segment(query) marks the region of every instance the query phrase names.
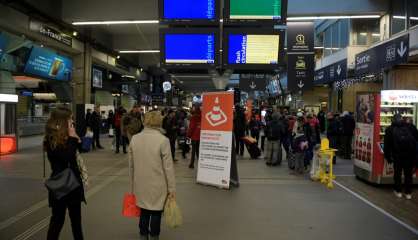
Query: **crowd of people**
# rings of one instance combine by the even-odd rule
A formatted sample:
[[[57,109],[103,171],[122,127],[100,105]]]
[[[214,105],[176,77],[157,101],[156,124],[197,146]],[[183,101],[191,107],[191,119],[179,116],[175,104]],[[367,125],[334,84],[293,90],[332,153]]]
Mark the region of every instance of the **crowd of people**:
[[[168,200],[174,200],[176,195],[174,164],[176,160],[176,146],[180,148],[182,155],[185,160],[191,149],[189,168],[193,169],[199,154],[201,123],[201,113],[200,106],[194,106],[190,112],[183,109],[167,109],[163,111],[153,110],[145,113],[139,105],[135,105],[128,113],[122,106],[108,114],[107,125],[114,131],[115,153],[119,153],[121,145],[124,153],[128,153],[131,192],[138,197],[136,203],[140,208],[141,214],[139,225],[140,239],[159,239],[162,212]],[[301,111],[290,113],[285,109],[265,109],[249,113],[239,106],[234,106],[234,155],[244,156],[244,145],[248,150],[251,157],[258,158],[252,151],[260,147],[268,166],[277,166],[282,164],[283,148],[290,168],[294,174],[304,174],[309,167],[314,156],[314,150],[321,141],[321,136],[327,136],[330,141],[330,147],[338,149],[341,158],[352,159],[352,140],[355,128],[355,121],[352,114],[348,112],[338,114],[321,111],[317,114]],[[47,239],[52,240],[58,239],[64,223],[66,210],[69,211],[74,238],[83,239],[81,220],[81,203],[86,201],[84,190],[88,178],[79,153],[86,138],[91,138],[93,148],[103,148],[100,142],[101,123],[102,117],[97,106],[92,113],[89,109],[86,115],[86,136],[80,138],[76,132],[71,110],[61,106],[52,112],[46,126],[46,133],[44,141],[44,148],[51,166],[52,174],[45,184],[49,192],[49,204],[52,209],[52,214]],[[411,199],[412,176],[417,160],[418,132],[415,126],[405,121],[400,114],[396,114],[392,125],[386,130],[384,154],[387,161],[394,164],[395,195],[402,198],[402,172],[405,177],[405,193],[407,199]],[[255,148],[248,147],[248,143],[255,144]],[[251,135],[251,141],[247,140]]]
[[[236,106],[234,120],[235,153],[240,156],[244,155],[245,136],[251,136],[264,154],[267,166],[276,166],[281,164],[282,160],[282,149],[285,150],[291,168],[300,173],[309,165],[314,155],[313,150],[316,145],[321,143],[321,135],[329,137],[330,142],[330,147],[337,149],[341,158],[347,159],[351,159],[352,149],[352,140],[355,128],[355,121],[352,113],[346,112],[340,114],[321,111],[317,114],[309,112],[300,111],[291,113],[286,109],[277,109],[267,108],[260,110],[253,110],[249,117],[241,106]],[[251,155],[251,147],[246,147]]]

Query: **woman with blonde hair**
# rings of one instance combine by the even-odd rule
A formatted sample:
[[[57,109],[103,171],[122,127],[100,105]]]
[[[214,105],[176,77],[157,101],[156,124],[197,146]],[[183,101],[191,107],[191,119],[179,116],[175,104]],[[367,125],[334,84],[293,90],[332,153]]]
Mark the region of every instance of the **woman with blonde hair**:
[[[163,135],[162,124],[163,117],[159,111],[153,111],[145,114],[144,125],[144,130],[133,136],[132,140],[129,146],[129,162],[132,191],[137,196],[137,204],[141,209],[141,215],[139,224],[140,232],[140,239],[147,240],[145,239],[159,240],[161,217],[167,198],[175,199],[175,177],[169,139]]]
[[[72,112],[67,108],[63,107],[59,107],[51,113],[46,125],[46,132],[44,140],[44,148],[51,166],[52,171],[51,178],[58,176],[69,169],[75,177],[76,187],[65,192],[55,192],[54,189],[49,188],[49,205],[52,209],[52,214],[46,240],[55,240],[59,239],[59,235],[64,224],[66,211],[68,209],[71,222],[73,237],[77,240],[83,240],[81,217],[81,202],[85,201],[84,191],[81,174],[77,162],[76,156],[79,143],[81,142],[74,128],[72,117]]]

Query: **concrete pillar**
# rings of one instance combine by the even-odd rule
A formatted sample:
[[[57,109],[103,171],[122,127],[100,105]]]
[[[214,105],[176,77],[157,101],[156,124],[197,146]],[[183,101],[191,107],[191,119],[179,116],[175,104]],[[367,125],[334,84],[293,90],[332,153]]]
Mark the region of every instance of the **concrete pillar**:
[[[0,71],[0,93],[7,94],[15,94],[16,92],[16,85],[11,73],[7,71]]]
[[[91,84],[92,62],[92,49],[89,43],[85,43],[84,52],[78,55],[74,56],[73,60],[74,60],[73,80],[74,88],[73,94],[74,94],[73,98],[75,104],[82,104],[91,103]]]

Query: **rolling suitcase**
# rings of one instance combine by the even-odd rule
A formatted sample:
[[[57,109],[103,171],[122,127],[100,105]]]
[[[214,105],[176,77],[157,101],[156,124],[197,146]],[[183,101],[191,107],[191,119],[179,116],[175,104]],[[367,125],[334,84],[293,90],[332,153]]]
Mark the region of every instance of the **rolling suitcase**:
[[[287,160],[289,169],[293,169],[291,170],[295,169],[295,155],[292,150],[289,150],[286,157],[287,157]]]
[[[246,142],[245,144],[247,149],[249,153],[251,158],[254,159],[256,159],[261,156],[261,150],[258,148],[257,143],[248,143]]]

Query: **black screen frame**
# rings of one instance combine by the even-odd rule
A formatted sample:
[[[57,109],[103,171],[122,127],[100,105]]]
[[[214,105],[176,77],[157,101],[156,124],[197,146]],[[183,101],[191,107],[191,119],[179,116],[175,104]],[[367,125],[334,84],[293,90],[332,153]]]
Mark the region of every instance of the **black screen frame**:
[[[230,11],[231,7],[230,4],[230,0],[224,0],[224,10],[223,12],[224,24],[229,25],[260,25],[264,26],[269,25],[285,25],[287,21],[288,1],[289,0],[282,0],[281,19],[276,20],[272,19],[231,19],[230,16]]]
[[[224,29],[223,38],[223,52],[222,57],[223,63],[223,67],[228,69],[241,70],[277,70],[285,66],[285,53],[284,49],[285,37],[285,30],[281,29],[274,29],[244,28],[239,29]],[[279,44],[279,58],[277,64],[230,64],[228,60],[229,46],[229,34],[236,34],[259,35],[280,35]]]
[[[160,46],[160,62],[162,67],[168,69],[195,69],[193,70],[200,69],[204,70],[207,69],[213,69],[217,68],[220,64],[220,38],[219,29],[215,28],[160,28],[159,36],[160,42],[159,40]],[[166,58],[165,47],[165,35],[167,34],[215,34],[215,44],[214,48],[215,52],[215,61],[213,64],[203,63],[165,63]]]
[[[179,25],[208,26],[219,25],[221,14],[221,0],[214,0],[215,2],[215,19],[166,19],[164,16],[164,2],[167,0],[158,0],[159,22],[160,24],[173,25]]]

